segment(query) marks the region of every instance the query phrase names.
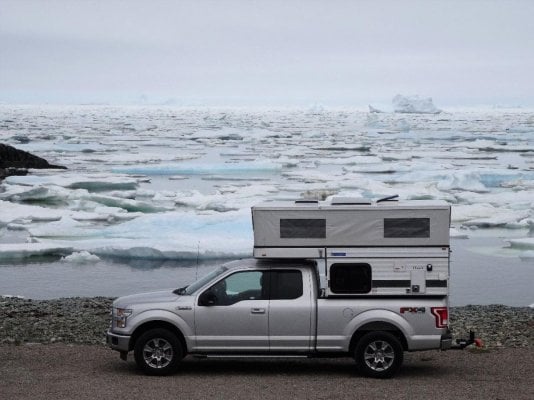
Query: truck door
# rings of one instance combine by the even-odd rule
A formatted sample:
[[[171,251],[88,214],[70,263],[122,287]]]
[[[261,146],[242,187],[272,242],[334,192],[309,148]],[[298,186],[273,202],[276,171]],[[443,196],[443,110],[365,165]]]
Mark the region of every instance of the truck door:
[[[269,351],[268,328],[269,303],[266,280],[267,271],[241,271],[229,275],[206,290],[198,296],[195,312],[196,351],[204,352]]]
[[[308,282],[309,274],[296,269],[272,269],[270,275],[269,331],[270,352],[274,353],[278,351],[283,352],[291,351],[304,352],[309,351],[312,345],[312,314],[315,310],[312,295],[311,286],[314,282]]]

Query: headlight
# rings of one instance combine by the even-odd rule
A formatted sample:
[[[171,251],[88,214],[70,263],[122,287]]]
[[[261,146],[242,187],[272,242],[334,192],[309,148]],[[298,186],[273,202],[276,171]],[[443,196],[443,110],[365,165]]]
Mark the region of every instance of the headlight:
[[[119,308],[114,308],[114,319],[117,327],[120,328],[125,328],[126,326],[127,318],[132,314],[132,310],[131,309]]]

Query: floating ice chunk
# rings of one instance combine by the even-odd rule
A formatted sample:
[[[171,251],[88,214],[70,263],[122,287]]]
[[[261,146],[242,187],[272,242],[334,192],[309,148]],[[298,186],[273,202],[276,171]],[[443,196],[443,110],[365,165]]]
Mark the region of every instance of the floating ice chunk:
[[[449,171],[448,175],[438,182],[437,187],[440,190],[446,191],[455,190],[464,190],[481,193],[490,191],[482,184],[480,174],[473,172]]]
[[[49,238],[64,239],[90,237],[98,236],[99,232],[91,225],[85,223],[81,223],[67,216],[63,216],[60,221],[51,222],[47,224],[35,227],[32,227],[28,229],[32,237],[39,238]]]
[[[142,212],[147,213],[167,211],[171,210],[175,207],[169,205],[159,204],[155,204],[152,202],[141,201],[110,196],[94,194],[89,194],[84,197],[84,199],[110,207],[117,207],[130,212]]]
[[[359,165],[366,164],[364,165],[373,164],[383,164],[382,158],[375,156],[352,156],[350,157],[323,158],[317,160],[317,164],[334,165]]]
[[[258,198],[264,197],[267,194],[277,193],[279,190],[276,186],[255,184],[242,186],[228,185],[219,188],[215,194],[206,195],[196,190],[176,193],[174,200],[176,205],[190,207],[199,210],[212,210],[221,212],[241,209],[249,207],[258,202]]]
[[[520,249],[526,249],[530,250],[534,249],[534,238],[521,238],[519,239],[507,239],[507,242],[509,242],[511,247],[513,248]]]
[[[216,213],[198,214],[191,212],[172,212],[157,214],[148,214],[122,224],[106,228],[101,231],[102,238],[91,243],[87,242],[83,245],[92,247],[91,253],[102,255],[110,255],[126,257],[151,258],[206,258],[249,256],[253,245],[250,209],[246,208],[242,210],[224,213]]]
[[[411,170],[408,166],[406,166],[395,164],[387,164],[381,163],[383,164],[371,165],[367,165],[351,167],[343,167],[344,172],[358,173],[367,174],[392,174],[398,172],[407,172]]]
[[[473,219],[463,222],[463,226],[483,228],[502,227],[512,229],[518,229],[527,228],[529,223],[529,210],[517,211],[503,210],[499,210],[496,215],[490,217],[477,219]]]
[[[72,189],[85,189],[92,192],[108,191],[113,190],[135,190],[138,186],[138,180],[129,176],[114,176],[102,174],[86,175],[75,174],[71,172],[51,175],[39,175],[11,176],[6,178],[4,182],[9,185],[38,186],[48,186],[52,185]]]
[[[3,199],[15,202],[38,202],[44,204],[58,204],[66,202],[69,197],[81,196],[83,194],[88,192],[81,190],[77,192],[77,193],[59,186],[52,185],[48,186],[39,185],[31,187],[22,185],[6,185],[6,191],[0,194],[0,199]]]
[[[410,113],[433,114],[437,114],[441,112],[433,103],[432,98],[428,97],[428,98],[418,96],[418,95],[409,96],[405,96],[398,94],[393,98],[392,102],[396,113]]]
[[[183,163],[177,164],[163,164],[151,166],[122,167],[114,168],[113,172],[132,174],[159,175],[201,175],[214,174],[218,175],[227,174],[242,174],[257,173],[261,172],[266,173],[272,173],[281,170],[281,166],[276,163],[251,161],[249,162],[214,164],[207,163],[205,164]]]
[[[460,231],[459,230],[454,228],[450,228],[450,236],[451,238],[460,239],[468,239],[469,237],[467,233]]]
[[[86,251],[82,251],[80,252],[75,252],[69,255],[62,258],[61,261],[70,263],[79,264],[94,263],[100,261],[99,257]]]
[[[172,162],[196,159],[202,156],[201,154],[197,154],[174,151],[154,153],[147,151],[138,152],[132,151],[133,152],[114,154],[111,156],[99,157],[92,156],[90,161],[94,163],[97,162],[116,165],[125,165],[135,164],[135,165],[147,163]]]
[[[7,229],[13,231],[23,231],[28,229],[28,226],[23,224],[21,224],[11,223],[7,225]]]
[[[0,244],[0,260],[24,259],[33,256],[64,256],[73,252],[73,246],[59,246],[56,244],[32,243],[23,243],[19,244]]]
[[[61,210],[50,209],[38,206],[26,205],[18,204],[0,200],[0,226],[9,224],[11,222],[23,219],[34,221],[56,221],[66,214],[65,211]]]
[[[13,295],[5,294],[0,296],[2,298],[8,299],[6,298],[12,298],[23,299],[26,297],[18,295]]]

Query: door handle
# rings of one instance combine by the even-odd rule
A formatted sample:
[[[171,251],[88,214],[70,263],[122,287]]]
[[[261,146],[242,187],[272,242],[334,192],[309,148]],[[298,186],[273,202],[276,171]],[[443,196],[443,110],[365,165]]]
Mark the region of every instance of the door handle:
[[[252,308],[251,311],[252,314],[265,314],[265,309],[263,308]]]

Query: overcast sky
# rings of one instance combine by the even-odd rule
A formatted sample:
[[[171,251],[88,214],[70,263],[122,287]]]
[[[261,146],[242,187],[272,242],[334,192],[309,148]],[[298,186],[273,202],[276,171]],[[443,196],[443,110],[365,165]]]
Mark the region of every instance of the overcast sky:
[[[396,93],[432,96],[437,106],[493,104],[534,106],[534,0],[480,1],[461,0],[387,1],[272,1],[223,0],[215,1],[102,1],[0,0],[0,103],[86,103],[90,102],[129,103],[139,101],[162,102],[172,98],[176,104],[237,105],[365,105],[369,103],[388,103]]]

